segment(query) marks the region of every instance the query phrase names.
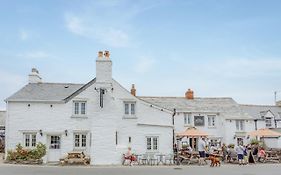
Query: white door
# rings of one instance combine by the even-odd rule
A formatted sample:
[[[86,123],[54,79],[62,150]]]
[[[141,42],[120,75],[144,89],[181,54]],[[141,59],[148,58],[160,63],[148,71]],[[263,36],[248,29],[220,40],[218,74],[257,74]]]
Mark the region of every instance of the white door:
[[[48,162],[54,162],[59,161],[59,160],[61,156],[61,136],[59,135],[49,135],[48,138]]]

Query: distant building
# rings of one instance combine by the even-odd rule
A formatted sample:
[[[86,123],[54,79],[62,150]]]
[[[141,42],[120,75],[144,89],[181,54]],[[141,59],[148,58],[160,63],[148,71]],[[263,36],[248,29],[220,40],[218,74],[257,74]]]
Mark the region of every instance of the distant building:
[[[5,137],[5,125],[6,111],[0,111],[0,137],[3,137],[1,138]]]

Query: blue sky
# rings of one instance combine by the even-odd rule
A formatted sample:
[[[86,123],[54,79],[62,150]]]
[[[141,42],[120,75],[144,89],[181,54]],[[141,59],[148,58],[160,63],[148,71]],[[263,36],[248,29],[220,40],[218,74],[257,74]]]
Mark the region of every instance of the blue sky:
[[[18,90],[27,83],[27,76],[33,66],[39,70],[44,82],[62,82],[85,83],[95,77],[95,59],[99,50],[110,50],[113,63],[113,77],[128,89],[133,82],[136,86],[138,95],[153,96],[182,96],[189,87],[195,91],[195,96],[204,97],[233,97],[238,103],[247,104],[273,104],[274,100],[273,91],[281,91],[281,0],[197,0],[145,0],[141,1],[117,0],[83,0],[50,0],[46,1],[28,0],[8,1],[0,0],[0,58],[1,62],[0,67],[0,109],[5,109],[4,99]]]

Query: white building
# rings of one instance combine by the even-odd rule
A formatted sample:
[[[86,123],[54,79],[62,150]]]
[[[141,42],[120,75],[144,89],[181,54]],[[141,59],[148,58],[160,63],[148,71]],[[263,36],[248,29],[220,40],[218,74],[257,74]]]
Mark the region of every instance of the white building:
[[[104,52],[100,52],[96,61],[96,78],[85,84],[55,83],[44,83],[39,75],[37,70],[34,68],[29,76],[29,83],[20,90],[10,97],[6,99],[7,107],[6,132],[6,150],[13,149],[20,142],[24,147],[33,148],[37,142],[41,142],[47,145],[47,154],[44,158],[44,162],[48,162],[57,161],[68,152],[75,150],[82,150],[91,157],[91,164],[97,165],[104,164],[120,164],[122,155],[130,145],[133,152],[139,154],[150,152],[168,154],[172,153],[173,143],[173,138],[172,111],[150,104],[135,96],[134,88],[131,93],[124,88],[116,81],[112,77],[112,63],[109,56],[109,51]]]
[[[281,109],[280,104],[277,103],[276,105],[240,105],[241,109],[246,113],[250,115],[254,118],[254,126],[255,130],[261,129],[264,128],[268,128],[278,132],[281,132]],[[268,138],[263,138],[263,139],[268,147],[275,148],[281,148],[281,137],[266,137]]]
[[[6,111],[0,111],[0,144],[4,144],[5,136],[5,121]]]
[[[176,133],[182,132],[189,127],[195,127],[199,129],[208,133],[210,141],[215,144],[219,144],[224,143],[229,144],[231,143],[236,144],[241,141],[246,141],[247,136],[247,132],[254,130],[254,123],[253,118],[249,115],[245,114],[240,108],[238,104],[231,98],[195,98],[193,95],[193,91],[189,90],[184,97],[140,97],[145,101],[171,110],[176,108],[175,123],[175,129]],[[198,140],[198,138],[193,139],[188,137],[188,144],[196,147]]]
[[[151,153],[171,154],[173,150],[173,133],[183,132],[187,127],[195,127],[209,133],[210,142],[217,143],[236,144],[242,140],[246,144],[249,140],[247,133],[256,129],[273,126],[276,128],[281,127],[281,107],[274,106],[269,109],[251,108],[247,106],[238,104],[231,98],[195,98],[192,90],[188,90],[183,97],[144,97],[136,96],[136,90],[133,85],[130,93],[112,78],[112,64],[108,51],[104,52],[99,52],[96,62],[96,77],[85,84],[57,83],[49,83],[43,82],[37,70],[33,68],[29,78],[29,83],[20,90],[6,100],[7,105],[6,126],[6,150],[13,149],[20,142],[24,147],[33,148],[39,141],[47,145],[47,154],[44,158],[44,162],[57,161],[67,153],[76,150],[83,151],[91,157],[91,164],[95,165],[108,164],[120,164],[122,155],[130,146],[135,154]],[[186,138],[188,143],[196,148],[198,138]]]

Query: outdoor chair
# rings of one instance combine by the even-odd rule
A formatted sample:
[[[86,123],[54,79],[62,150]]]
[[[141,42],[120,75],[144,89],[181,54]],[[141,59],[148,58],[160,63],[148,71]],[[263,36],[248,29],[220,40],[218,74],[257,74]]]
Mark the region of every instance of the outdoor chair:
[[[147,156],[147,154],[143,154],[140,159],[140,163],[143,165],[145,165],[149,164],[148,154]]]
[[[168,161],[170,166],[171,165],[172,165],[174,161],[174,154],[168,154],[170,155],[166,155],[165,158],[165,162],[166,166]]]
[[[149,163],[151,166],[156,164],[157,163],[157,159],[154,154],[150,154],[148,155]]]

